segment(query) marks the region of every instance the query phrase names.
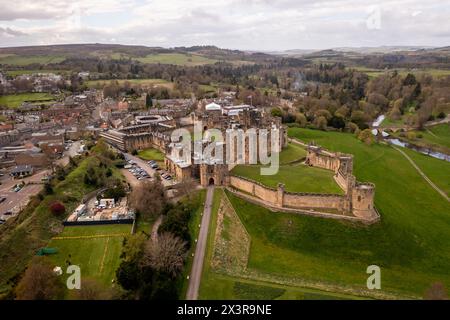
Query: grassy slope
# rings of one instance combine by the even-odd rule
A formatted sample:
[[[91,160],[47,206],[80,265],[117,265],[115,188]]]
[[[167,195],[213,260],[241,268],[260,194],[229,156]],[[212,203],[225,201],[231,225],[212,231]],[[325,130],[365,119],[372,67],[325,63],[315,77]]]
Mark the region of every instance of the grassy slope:
[[[155,54],[149,55],[143,58],[135,59],[143,63],[153,63],[170,64],[179,65],[192,66],[210,64],[214,64],[217,60],[207,58],[203,56],[192,54],[193,55],[188,54],[178,53],[166,53],[162,54]]]
[[[0,96],[0,106],[5,106],[11,108],[16,108],[20,106],[23,102],[27,101],[31,102],[42,101],[42,102],[49,101],[54,99],[54,96],[50,94],[46,93],[22,93],[24,94],[20,94],[6,95]]]
[[[0,55],[0,64],[14,65],[19,66],[23,66],[31,64],[41,64],[43,65],[51,63],[59,63],[65,60],[65,56],[51,55],[36,55],[26,56],[16,55],[8,55],[1,57]]]
[[[426,183],[409,163],[399,153],[389,146],[380,145],[366,146],[351,135],[347,134],[291,128],[289,134],[304,141],[313,141],[331,150],[346,152],[354,154],[355,173],[359,181],[370,181],[376,184],[375,204],[382,216],[382,221],[376,225],[368,227],[355,226],[346,223],[322,219],[284,214],[276,215],[266,210],[243,202],[239,199],[231,197],[248,231],[252,234],[251,267],[269,272],[289,274],[303,277],[364,286],[366,277],[365,270],[368,265],[377,264],[382,268],[383,278],[382,285],[385,290],[397,290],[420,295],[433,281],[442,280],[449,288],[450,282],[448,271],[450,264],[450,205]],[[293,221],[292,226],[288,227],[287,220]]]
[[[219,274],[212,271],[210,265],[213,253],[215,232],[216,231],[218,210],[220,201],[224,194],[221,189],[216,189],[214,196],[209,233],[200,289],[199,294],[199,299],[345,299],[354,299],[358,297],[335,293],[327,292],[295,286],[289,286],[249,279],[239,278],[227,275]],[[252,242],[254,241],[253,234],[252,235]]]
[[[401,149],[407,154],[425,174],[429,179],[450,196],[450,163],[443,160],[437,159],[414,151],[406,148]]]
[[[260,175],[260,166],[246,166],[240,165],[235,167],[232,171],[233,174],[240,176],[246,177],[253,180],[258,181],[270,187],[276,188],[279,182],[284,183],[286,191],[295,192],[327,193],[334,194],[343,194],[342,190],[333,179],[334,172],[319,168],[314,168],[301,164],[297,164],[295,165],[288,165],[280,166],[278,173],[275,175]]]

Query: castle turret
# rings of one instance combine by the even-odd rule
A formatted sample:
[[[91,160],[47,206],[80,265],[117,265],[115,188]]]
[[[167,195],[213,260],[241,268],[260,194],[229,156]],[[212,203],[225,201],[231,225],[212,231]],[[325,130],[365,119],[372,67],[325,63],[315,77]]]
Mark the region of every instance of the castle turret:
[[[374,205],[374,200],[375,188],[374,184],[370,183],[357,183],[352,190],[352,211],[355,216],[363,218],[370,219],[376,215]]]

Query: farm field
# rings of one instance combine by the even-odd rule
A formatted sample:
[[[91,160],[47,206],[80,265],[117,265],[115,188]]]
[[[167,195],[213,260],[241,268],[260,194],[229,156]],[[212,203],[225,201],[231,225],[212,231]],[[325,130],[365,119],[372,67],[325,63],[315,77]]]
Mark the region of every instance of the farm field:
[[[55,265],[61,266],[64,271],[69,263],[80,267],[82,276],[97,280],[105,285],[111,285],[111,281],[115,278],[115,272],[120,263],[120,256],[122,249],[122,243],[124,236],[130,234],[131,229],[131,225],[99,225],[97,226],[66,226],[63,232],[53,239],[51,241],[48,246],[58,249],[58,253],[50,256]]]
[[[214,64],[219,60],[210,59],[206,57],[199,55],[194,54],[174,53],[164,53],[160,54],[152,54],[142,58],[136,58],[134,59],[143,63],[148,63],[152,64],[153,63],[181,65],[188,66],[192,66],[210,64]]]
[[[305,192],[318,193],[343,194],[342,190],[337,184],[333,178],[334,173],[332,171],[319,168],[310,167],[303,164],[296,164],[292,165],[281,165],[276,175],[260,175],[260,169],[261,167],[257,165],[241,165],[237,166],[232,170],[232,174],[257,181],[269,187],[276,188],[279,182],[285,184],[285,190],[291,192]]]
[[[432,68],[424,69],[414,69],[410,70],[406,69],[392,69],[386,70],[380,69],[376,69],[364,67],[356,67],[352,68],[365,73],[371,78],[377,77],[384,74],[388,72],[392,72],[397,71],[400,75],[405,76],[409,73],[411,73],[417,76],[425,74],[428,74],[434,77],[444,77],[450,75],[450,70],[440,69],[430,69]]]
[[[39,64],[44,65],[52,63],[59,63],[65,60],[67,58],[63,56],[53,55],[38,55],[24,56],[12,54],[6,54],[4,55],[0,55],[0,64],[20,66],[24,66],[32,64]]]
[[[21,94],[4,95],[0,96],[0,106],[4,106],[8,108],[16,108],[20,106],[24,102],[40,102],[44,103],[55,100],[55,96],[47,93],[25,93]]]

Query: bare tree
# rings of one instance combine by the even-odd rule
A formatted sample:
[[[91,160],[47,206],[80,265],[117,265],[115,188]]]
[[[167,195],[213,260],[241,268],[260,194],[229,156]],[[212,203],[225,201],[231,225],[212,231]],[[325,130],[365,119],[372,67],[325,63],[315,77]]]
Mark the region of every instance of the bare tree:
[[[166,203],[166,198],[165,191],[163,186],[159,180],[155,179],[155,181],[146,181],[138,185],[132,192],[130,196],[130,205],[138,212],[146,218],[159,216],[162,212]]]
[[[181,191],[182,194],[188,196],[186,197],[190,198],[191,193],[195,190],[196,184],[195,180],[189,177],[184,179],[178,184],[177,188]]]
[[[21,300],[49,300],[61,298],[63,291],[63,285],[58,276],[54,273],[50,264],[42,258],[37,257],[33,259],[16,288],[16,299]]]
[[[182,271],[187,250],[186,247],[186,242],[170,233],[163,233],[159,236],[157,241],[148,241],[145,248],[143,258],[141,262],[142,266],[150,267],[155,270],[168,273],[174,277],[178,275]]]

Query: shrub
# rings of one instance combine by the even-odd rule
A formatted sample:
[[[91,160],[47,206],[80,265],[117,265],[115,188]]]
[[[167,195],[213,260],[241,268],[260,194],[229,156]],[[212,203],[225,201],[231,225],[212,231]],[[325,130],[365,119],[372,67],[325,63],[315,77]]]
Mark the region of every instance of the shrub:
[[[57,201],[55,202],[54,202],[50,205],[50,209],[51,213],[55,216],[60,216],[65,213],[65,207],[61,202]]]

